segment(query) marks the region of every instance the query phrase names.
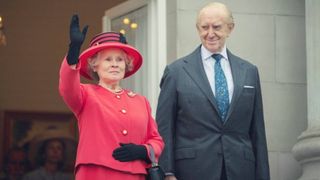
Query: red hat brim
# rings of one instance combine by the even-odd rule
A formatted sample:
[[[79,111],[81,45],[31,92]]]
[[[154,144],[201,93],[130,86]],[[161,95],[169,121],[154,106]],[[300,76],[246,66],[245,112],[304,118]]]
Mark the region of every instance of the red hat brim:
[[[93,46],[87,49],[80,55],[79,60],[81,66],[80,67],[80,74],[84,77],[91,80],[93,79],[89,73],[88,58],[92,57],[94,55],[98,52],[102,50],[113,48],[117,48],[121,49],[126,53],[133,58],[133,68],[132,70],[125,73],[124,78],[126,78],[132,75],[133,74],[141,67],[143,59],[141,55],[138,50],[127,44],[125,44],[118,42],[107,42],[109,43],[104,43]]]

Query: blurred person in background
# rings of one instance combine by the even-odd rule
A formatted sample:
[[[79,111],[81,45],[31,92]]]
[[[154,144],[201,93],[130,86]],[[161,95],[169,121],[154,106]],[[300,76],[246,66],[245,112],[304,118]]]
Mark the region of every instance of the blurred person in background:
[[[64,141],[62,139],[54,137],[46,140],[42,142],[37,151],[36,161],[37,165],[37,169],[34,170],[24,176],[23,180],[69,180],[73,179],[72,174],[63,172],[64,165],[66,158],[66,145]]]
[[[14,147],[10,149],[7,154],[4,158],[4,170],[2,174],[0,176],[0,180],[21,180],[23,176],[26,172],[30,170],[30,163],[29,163],[27,154],[23,148],[18,147]]]

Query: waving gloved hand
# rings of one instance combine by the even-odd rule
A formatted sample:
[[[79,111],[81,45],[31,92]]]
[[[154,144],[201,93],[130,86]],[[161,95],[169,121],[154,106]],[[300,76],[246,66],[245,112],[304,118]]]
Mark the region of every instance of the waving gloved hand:
[[[112,156],[117,160],[122,162],[126,162],[136,160],[143,160],[149,163],[150,161],[148,156],[146,147],[142,145],[138,145],[130,143],[128,144],[120,143],[120,147],[116,148],[113,152]]]
[[[67,56],[67,61],[69,65],[73,65],[78,63],[79,59],[80,52],[81,46],[83,43],[84,42],[88,27],[87,25],[84,27],[82,31],[80,31],[79,24],[79,20],[78,15],[73,15],[71,19],[70,26],[70,41],[69,48]]]

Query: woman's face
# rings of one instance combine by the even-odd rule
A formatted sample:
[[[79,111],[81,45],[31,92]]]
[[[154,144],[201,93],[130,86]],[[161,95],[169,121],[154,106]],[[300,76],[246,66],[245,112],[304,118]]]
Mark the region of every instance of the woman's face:
[[[46,151],[46,161],[53,163],[58,163],[62,161],[63,161],[64,146],[63,145],[59,140],[52,140],[47,144]]]
[[[119,83],[120,80],[124,78],[126,66],[125,60],[126,60],[125,52],[119,49],[113,48],[115,49],[109,49],[100,51],[97,56],[97,61],[94,70],[98,74],[100,81],[102,81],[108,83]]]

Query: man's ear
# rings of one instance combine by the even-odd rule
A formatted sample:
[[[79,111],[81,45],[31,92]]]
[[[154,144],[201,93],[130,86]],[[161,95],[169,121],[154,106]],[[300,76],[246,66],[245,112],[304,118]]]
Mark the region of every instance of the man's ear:
[[[229,32],[228,31],[227,37],[229,37],[229,35],[230,35],[234,28],[234,23],[231,23],[227,24]]]
[[[233,23],[229,23],[228,26],[230,33],[233,31],[235,24]]]

